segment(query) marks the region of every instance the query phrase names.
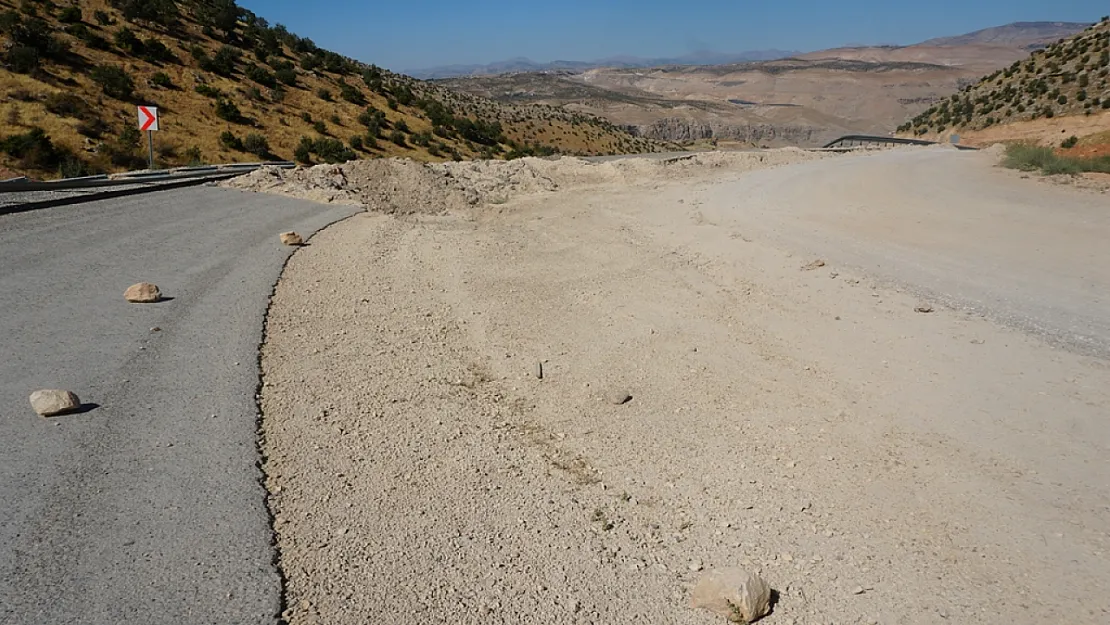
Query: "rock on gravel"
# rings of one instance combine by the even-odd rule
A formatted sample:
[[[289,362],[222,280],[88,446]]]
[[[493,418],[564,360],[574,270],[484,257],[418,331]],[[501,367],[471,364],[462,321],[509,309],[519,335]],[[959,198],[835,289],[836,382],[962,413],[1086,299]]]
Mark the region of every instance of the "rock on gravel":
[[[914,308],[915,312],[921,313],[925,313],[925,314],[934,312],[934,308],[929,305],[922,305]]]
[[[811,271],[826,266],[826,261],[818,259],[811,262],[801,267],[802,271]]]
[[[131,286],[125,291],[124,296],[127,301],[134,303],[155,303],[161,301],[162,295],[159,287],[151,283],[141,282]]]
[[[295,232],[294,231],[280,233],[280,237],[281,243],[288,246],[300,246],[304,244],[303,239],[300,235]]]
[[[32,407],[37,414],[46,417],[61,415],[77,410],[81,405],[80,401],[76,394],[66,390],[45,389],[33,392],[29,398]]]
[[[710,570],[700,578],[692,593],[691,604],[696,608],[703,608],[737,623],[751,623],[770,613],[771,587],[758,575],[736,568]]]
[[[612,391],[606,395],[606,401],[615,405],[622,405],[631,401],[632,397],[629,393],[622,391]]]

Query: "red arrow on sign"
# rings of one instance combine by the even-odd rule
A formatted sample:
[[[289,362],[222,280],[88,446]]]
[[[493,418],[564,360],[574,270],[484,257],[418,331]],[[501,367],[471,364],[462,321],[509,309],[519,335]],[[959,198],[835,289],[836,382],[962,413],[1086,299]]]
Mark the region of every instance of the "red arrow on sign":
[[[157,118],[156,114],[151,112],[146,106],[139,106],[140,120],[140,130],[145,131],[151,130],[153,126],[155,126],[157,122]]]

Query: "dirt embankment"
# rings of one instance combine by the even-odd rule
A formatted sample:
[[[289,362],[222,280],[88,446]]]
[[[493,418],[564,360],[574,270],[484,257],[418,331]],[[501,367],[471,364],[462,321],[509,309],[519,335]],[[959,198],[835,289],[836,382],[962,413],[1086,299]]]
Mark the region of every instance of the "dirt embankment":
[[[473,161],[429,164],[405,159],[379,159],[292,169],[264,168],[224,183],[227,187],[286,195],[319,202],[364,205],[369,209],[393,214],[442,213],[485,204],[499,205],[517,196],[593,185],[693,178],[724,171],[738,172],[817,159],[825,156],[793,148],[757,152],[711,152],[660,158],[628,158],[599,162],[569,157],[552,159],[528,158],[511,161]]]

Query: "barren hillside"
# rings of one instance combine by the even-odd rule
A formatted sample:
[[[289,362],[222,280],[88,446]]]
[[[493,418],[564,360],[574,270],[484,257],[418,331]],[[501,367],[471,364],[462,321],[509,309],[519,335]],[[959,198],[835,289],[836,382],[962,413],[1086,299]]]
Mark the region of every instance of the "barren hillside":
[[[144,167],[142,142],[135,129],[136,103],[159,106],[162,130],[154,137],[159,166],[204,162],[228,162],[278,158],[314,162],[385,156],[406,156],[426,160],[553,153],[598,154],[653,151],[654,142],[633,137],[604,120],[543,106],[511,106],[448,90],[337,55],[227,0],[83,0],[64,3],[0,0],[0,31],[5,43],[0,81],[0,166],[45,177]]]
[[[683,142],[706,140],[736,141],[756,145],[815,145],[849,132],[886,134],[894,130],[899,123],[986,74],[1026,56],[1030,47],[1042,46],[1047,35],[1075,32],[1081,25],[1045,23],[1011,25],[955,38],[909,46],[880,46],[830,49],[781,60],[709,66],[672,65],[650,68],[614,68],[459,78],[441,82],[455,89],[507,102],[552,104],[574,111],[602,116],[644,137]]]

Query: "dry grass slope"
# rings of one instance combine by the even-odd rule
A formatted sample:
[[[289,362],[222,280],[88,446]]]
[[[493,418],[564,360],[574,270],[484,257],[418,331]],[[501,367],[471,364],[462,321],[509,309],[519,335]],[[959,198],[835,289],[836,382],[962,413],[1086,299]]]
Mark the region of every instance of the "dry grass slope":
[[[47,0],[0,0],[0,34],[3,38],[0,77],[0,167],[45,177],[144,167],[143,139],[135,133],[136,104],[157,104],[162,116],[162,130],[154,136],[158,166],[296,158],[307,163],[400,155],[426,161],[557,153],[585,155],[655,151],[662,145],[632,136],[601,119],[543,106],[513,106],[463,94],[345,58],[235,5],[234,0],[82,0],[64,3]]]

